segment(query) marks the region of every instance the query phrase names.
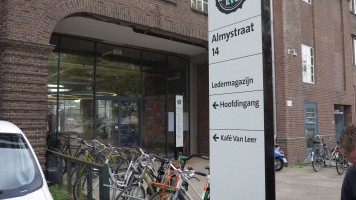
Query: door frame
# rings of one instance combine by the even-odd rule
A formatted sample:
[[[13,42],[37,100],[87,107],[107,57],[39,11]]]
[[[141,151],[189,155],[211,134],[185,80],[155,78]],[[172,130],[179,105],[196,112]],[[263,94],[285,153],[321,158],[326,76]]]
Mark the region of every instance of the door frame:
[[[318,126],[317,103],[315,102],[304,102],[304,129],[306,144],[306,150],[307,156],[309,152],[310,153],[312,148],[308,147],[308,139],[307,130],[308,128],[312,128],[314,129],[313,138],[317,135],[318,135]],[[307,114],[306,110],[309,108],[315,109],[314,110],[314,122],[308,122],[307,119]]]
[[[339,139],[344,128],[345,124],[345,107],[344,105],[336,104],[334,106],[334,125],[336,141],[339,141]],[[338,117],[340,115],[343,117]],[[342,120],[339,120],[340,119]],[[341,123],[338,123],[339,122]]]

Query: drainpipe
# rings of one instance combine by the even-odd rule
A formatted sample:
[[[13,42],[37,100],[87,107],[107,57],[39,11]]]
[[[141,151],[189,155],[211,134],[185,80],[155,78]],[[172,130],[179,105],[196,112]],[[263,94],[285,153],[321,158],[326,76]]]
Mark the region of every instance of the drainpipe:
[[[353,84],[354,92],[354,101],[353,108],[354,106],[354,111],[353,116],[355,117],[350,121],[355,122],[356,116],[356,86],[354,85]]]
[[[273,91],[273,121],[274,135],[274,139],[275,145],[277,142],[277,120],[276,113],[277,115],[276,108],[276,91],[275,86],[276,88],[275,71],[275,66],[274,41],[274,30],[273,5],[273,1],[274,0],[270,1],[271,15],[271,41],[272,51],[271,49],[272,55],[272,77],[273,81],[272,85]]]

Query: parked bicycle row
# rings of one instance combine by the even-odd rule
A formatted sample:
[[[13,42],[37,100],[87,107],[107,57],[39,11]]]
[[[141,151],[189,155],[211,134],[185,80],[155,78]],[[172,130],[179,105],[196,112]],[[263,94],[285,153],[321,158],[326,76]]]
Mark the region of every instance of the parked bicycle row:
[[[319,136],[320,135],[316,135],[313,140],[313,147],[311,153],[311,160],[312,166],[315,172],[319,171],[322,165],[325,167],[330,167],[335,166],[336,170],[339,175],[342,175],[347,168],[349,167],[349,163],[344,155],[341,151],[339,147],[339,141],[337,141],[335,146],[331,149],[329,149],[328,145],[325,143],[324,138]]]
[[[191,158],[196,157],[209,160],[209,158],[201,154],[195,154],[187,156],[179,155],[177,161],[166,157],[160,157],[157,153],[151,152],[146,152],[141,148],[137,146],[132,146],[131,148],[115,147],[110,145],[106,145],[97,140],[92,140],[88,143],[85,139],[74,136],[64,136],[55,150],[59,152],[76,158],[80,158],[86,161],[107,165],[108,166],[109,178],[108,184],[100,185],[100,175],[99,170],[87,168],[84,166],[78,166],[73,162],[64,163],[64,169],[68,168],[67,165],[70,164],[70,173],[66,175],[69,177],[74,199],[87,199],[98,191],[100,187],[106,187],[110,188],[110,199],[197,199],[197,197],[201,199],[210,199],[209,192],[209,166],[206,167],[207,173],[203,172],[198,172],[190,167],[186,167],[186,164]],[[197,175],[206,177],[206,184],[201,195],[190,180],[193,178],[198,179]],[[189,194],[187,188],[191,188]],[[65,169],[63,174],[68,173]]]

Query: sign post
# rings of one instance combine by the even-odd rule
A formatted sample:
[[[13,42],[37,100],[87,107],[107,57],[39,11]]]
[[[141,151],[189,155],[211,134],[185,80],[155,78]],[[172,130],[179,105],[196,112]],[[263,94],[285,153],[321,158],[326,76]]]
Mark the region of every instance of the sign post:
[[[183,140],[184,136],[183,115],[183,96],[181,95],[176,95],[175,98],[175,158],[177,158],[179,152],[182,151],[183,151]]]
[[[210,131],[211,199],[246,199],[257,200],[266,199],[271,200],[275,198],[274,158],[273,103],[272,69],[271,22],[270,0],[215,0],[209,3],[209,75]]]

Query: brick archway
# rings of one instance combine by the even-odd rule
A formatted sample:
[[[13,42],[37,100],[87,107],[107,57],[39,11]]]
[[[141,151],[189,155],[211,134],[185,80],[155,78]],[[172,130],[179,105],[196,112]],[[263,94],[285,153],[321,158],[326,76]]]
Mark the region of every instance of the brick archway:
[[[207,32],[207,27],[198,27],[191,22],[180,22],[179,20],[170,18],[173,16],[166,16],[160,12],[161,8],[157,5],[146,6],[136,3],[130,6],[130,1],[120,3],[108,1],[103,2],[96,0],[89,1],[77,0],[71,0],[69,1],[62,2],[56,5],[42,15],[41,19],[42,19],[38,26],[37,37],[36,41],[43,43],[48,43],[50,37],[56,25],[65,18],[71,16],[88,16],[102,18],[117,23],[123,22],[162,30],[163,31],[198,39],[201,40],[207,40],[208,33]]]
[[[38,34],[35,34],[38,36],[38,40],[43,42],[48,41],[55,27],[60,21],[66,17],[76,15],[95,15],[113,19],[120,20],[132,23],[144,25],[153,27],[157,27],[158,24],[156,19],[158,15],[151,11],[151,12],[137,9],[137,12],[132,12],[132,8],[123,5],[119,7],[116,6],[115,3],[109,2],[90,1],[76,0],[72,0],[68,1],[62,2],[53,7],[49,10],[42,16],[42,20],[39,25]]]

